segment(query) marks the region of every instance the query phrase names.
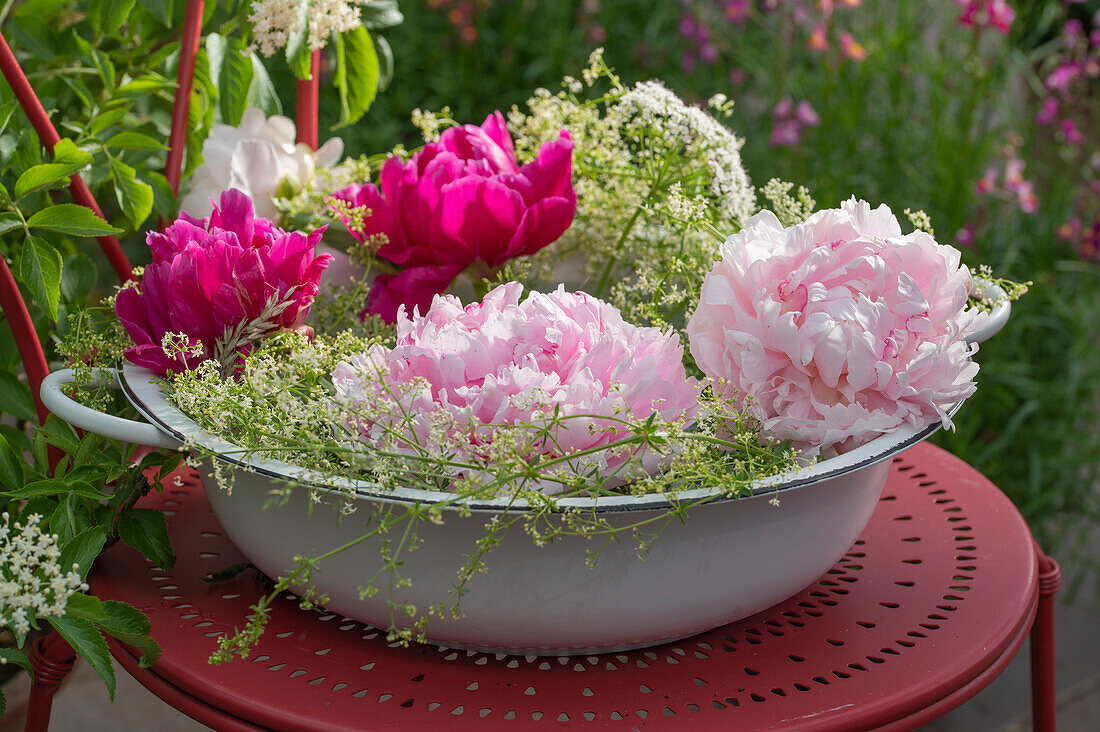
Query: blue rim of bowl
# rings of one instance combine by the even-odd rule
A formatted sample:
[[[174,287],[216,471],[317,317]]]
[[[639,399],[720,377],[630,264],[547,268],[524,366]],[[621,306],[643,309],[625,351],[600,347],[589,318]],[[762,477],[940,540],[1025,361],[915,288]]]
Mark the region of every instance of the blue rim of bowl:
[[[125,396],[144,418],[171,437],[185,444],[189,440],[204,453],[224,463],[282,482],[347,496],[349,488],[355,497],[404,504],[430,504],[453,499],[454,493],[400,487],[391,489],[373,488],[370,482],[339,478],[328,482],[316,473],[300,466],[248,455],[248,451],[206,431],[167,400],[157,382],[159,377],[147,369],[126,365],[118,375]],[[888,459],[928,438],[942,425],[938,421],[919,430],[906,425],[843,454],[791,471],[761,479],[747,492],[730,495],[718,488],[694,488],[681,491],[672,496],[661,494],[561,498],[557,500],[557,510],[572,508],[601,512],[617,512],[666,509],[673,505],[698,501],[714,503],[779,493],[809,486],[866,468]],[[486,512],[523,512],[531,509],[524,499],[491,501],[469,499],[454,502],[446,508]],[[960,401],[948,410],[949,417],[961,407]]]

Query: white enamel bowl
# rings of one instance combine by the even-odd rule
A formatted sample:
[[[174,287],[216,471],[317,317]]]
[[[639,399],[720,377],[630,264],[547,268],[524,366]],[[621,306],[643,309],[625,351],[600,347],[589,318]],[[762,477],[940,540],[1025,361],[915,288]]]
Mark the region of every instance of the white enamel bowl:
[[[902,428],[849,452],[754,486],[752,496],[730,499],[703,488],[681,494],[683,502],[714,494],[716,498],[692,509],[686,521],[670,520],[643,562],[628,535],[604,547],[594,570],[585,566],[585,552],[597,544],[571,536],[537,549],[517,525],[487,558],[489,572],[472,577],[459,619],[431,617],[426,631],[433,642],[452,647],[526,654],[588,654],[642,647],[685,637],[752,615],[793,595],[823,575],[855,541],[875,508],[893,456],[934,433],[935,426],[919,430]],[[318,555],[364,534],[365,519],[379,503],[430,503],[444,494],[408,489],[385,491],[364,483],[323,486],[306,469],[278,462],[243,457],[241,449],[205,431],[166,400],[150,371],[128,365],[119,379],[128,398],[151,425],[115,418],[83,407],[61,394],[60,385],[72,380],[70,372],[55,372],[43,384],[42,395],[47,407],[76,426],[129,442],[171,448],[186,440],[207,452],[205,490],[218,519],[232,541],[264,573],[278,577],[292,567],[294,556]],[[444,597],[464,559],[504,503],[469,503],[469,517],[449,509],[441,526],[422,522],[420,549],[405,553],[402,574],[412,580],[412,586],[396,590],[393,599],[424,610]],[[328,596],[327,609],[387,629],[392,620],[385,586],[373,597],[360,600],[358,590],[380,567],[378,543],[368,541],[326,561],[314,576],[315,589]],[[669,505],[664,496],[561,499],[561,505],[593,511],[618,526],[662,515]],[[308,491],[298,484],[284,507],[264,509],[272,489],[288,482],[353,492],[359,511],[346,517],[322,501],[308,510]],[[223,462],[236,473],[232,493],[227,493],[210,477],[211,459]],[[979,338],[991,336],[1008,316],[997,311]],[[527,510],[518,503],[511,512]]]

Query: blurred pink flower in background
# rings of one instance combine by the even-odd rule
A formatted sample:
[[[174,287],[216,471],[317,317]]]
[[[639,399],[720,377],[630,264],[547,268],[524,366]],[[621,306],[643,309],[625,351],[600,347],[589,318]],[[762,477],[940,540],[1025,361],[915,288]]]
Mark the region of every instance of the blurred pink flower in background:
[[[123,288],[116,297],[115,311],[135,345],[124,352],[128,361],[161,374],[193,368],[205,360],[218,357],[218,342],[239,325],[256,321],[268,311],[262,330],[293,329],[303,325],[318,289],[318,282],[332,255],[314,256],[323,228],[308,234],[283,231],[264,218],[255,218],[252,201],[240,191],[232,189],[223,193],[209,218],[195,219],[184,213],[162,233],[150,232],[147,238],[153,261],[145,267],[140,284]],[[168,357],[161,345],[166,334],[184,334],[193,351],[181,359]],[[249,344],[241,342],[233,350]]]
[[[465,305],[452,296],[437,296],[425,314],[411,317],[402,309],[397,321],[397,342],[391,350],[379,345],[358,357],[338,365],[333,375],[338,401],[353,412],[350,422],[364,440],[375,445],[394,429],[425,446],[434,446],[433,430],[446,423],[451,437],[470,444],[473,453],[493,438],[491,430],[477,428],[487,425],[518,425],[533,438],[524,445],[525,457],[556,457],[607,444],[629,434],[618,421],[580,415],[621,415],[644,420],[656,411],[665,421],[691,417],[697,412],[701,383],[687,376],[682,362],[683,348],[674,332],[628,324],[614,307],[583,292],[530,293],[521,303],[522,285],[512,282],[496,287],[481,302]],[[574,468],[582,472],[593,466],[607,474],[623,464],[630,455],[598,453],[578,460]],[[552,425],[552,440],[535,440],[538,429],[522,425]],[[410,415],[408,422],[394,412]]]
[[[956,0],[956,5],[962,8],[962,12],[958,19],[959,24],[981,30],[988,28],[992,28],[1003,34],[1008,34],[1015,19],[1016,13],[1007,0]]]
[[[826,32],[826,28],[824,23],[819,22],[814,25],[806,45],[811,49],[818,51],[826,51],[829,46]]]
[[[867,55],[865,48],[859,43],[855,41],[851,34],[844,32],[840,34],[840,43],[843,54],[848,58],[855,61],[861,61],[865,59]]]
[[[571,180],[573,143],[565,129],[557,139],[544,143],[536,159],[522,166],[517,163],[512,140],[500,112],[493,112],[480,127],[470,124],[446,129],[438,142],[427,144],[406,163],[396,155],[382,165],[379,185],[355,184],[334,193],[335,198],[370,210],[361,230],[344,218],[359,241],[379,243],[376,253],[405,270],[397,275],[383,274],[375,277],[365,311],[394,323],[400,305],[425,311],[435,295],[444,291],[461,272],[476,262],[492,270],[514,257],[530,255],[556,240],[571,224],[577,204]]]
[[[803,129],[807,127],[815,127],[820,125],[821,119],[808,101],[803,100],[795,104],[790,97],[784,97],[775,106],[772,111],[773,127],[769,140],[769,144],[774,147],[785,146],[794,147],[800,144]]]
[[[970,358],[976,349],[964,341],[977,316],[966,308],[971,278],[956,249],[938,244],[921,230],[903,236],[897,220],[885,205],[873,210],[866,202],[850,199],[839,208],[817,212],[803,223],[785,229],[771,211],[759,212],[721,246],[721,259],[704,279],[699,305],[687,325],[692,356],[705,375],[725,381],[727,395],[746,402],[757,413],[767,433],[809,452],[845,451],[905,424],[920,428],[937,421],[950,426],[946,408],[973,393],[978,365]]]

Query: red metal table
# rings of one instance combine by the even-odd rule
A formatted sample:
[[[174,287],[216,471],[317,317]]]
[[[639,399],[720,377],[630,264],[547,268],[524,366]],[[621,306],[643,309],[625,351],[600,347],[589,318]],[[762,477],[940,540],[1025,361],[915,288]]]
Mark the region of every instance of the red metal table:
[[[335,615],[299,609],[290,594],[274,612],[267,632],[251,658],[215,668],[206,664],[216,638],[240,624],[260,592],[251,576],[212,586],[200,577],[244,559],[223,535],[193,474],[164,496],[149,496],[146,505],[166,508],[179,561],[172,571],[156,569],[137,553],[119,544],[104,555],[91,580],[97,596],[127,601],[147,611],[165,655],[153,669],[138,669],[136,657],[120,645],[113,648],[117,660],[151,691],[190,716],[218,729],[449,729],[594,727],[672,729],[909,729],[945,713],[973,696],[1005,668],[1032,629],[1040,602],[1040,553],[1019,513],[995,486],[957,458],[931,445],[920,445],[896,458],[881,501],[862,537],[827,575],[800,594],[751,618],[684,640],[650,649],[588,657],[515,657],[424,646],[403,649],[386,643],[384,633]],[[1048,575],[1045,586],[1051,596],[1057,584]]]

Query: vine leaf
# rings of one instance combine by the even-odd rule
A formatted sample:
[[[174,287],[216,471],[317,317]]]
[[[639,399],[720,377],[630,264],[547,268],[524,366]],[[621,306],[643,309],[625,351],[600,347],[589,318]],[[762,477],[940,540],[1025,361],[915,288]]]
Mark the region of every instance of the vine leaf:
[[[20,257],[19,270],[20,278],[30,291],[35,301],[47,311],[52,321],[57,320],[60,291],[61,272],[63,264],[61,256],[57,249],[48,242],[38,237],[27,236]]]
[[[94,669],[104,682],[113,701],[116,682],[115,674],[110,659],[109,649],[103,636],[91,622],[84,618],[65,616],[48,618],[48,621],[65,641]]]

